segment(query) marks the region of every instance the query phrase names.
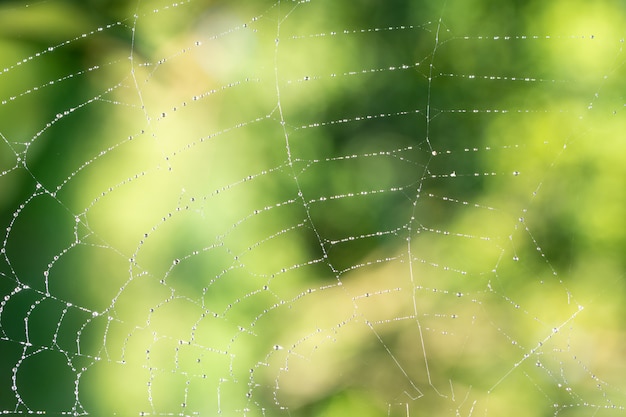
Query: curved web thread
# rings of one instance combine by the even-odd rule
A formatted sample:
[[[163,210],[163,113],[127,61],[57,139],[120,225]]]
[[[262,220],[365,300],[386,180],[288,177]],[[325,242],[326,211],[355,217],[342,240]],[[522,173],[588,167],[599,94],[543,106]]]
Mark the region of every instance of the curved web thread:
[[[1,324],[3,414],[13,415],[38,413],[70,415],[315,415],[321,413],[406,416],[422,412],[460,416],[525,413],[564,415],[618,415],[623,412],[622,366],[613,347],[624,333],[601,305],[620,305],[616,294],[603,290],[619,284],[620,272],[590,249],[579,252],[563,233],[593,244],[619,245],[624,234],[600,233],[602,221],[587,221],[573,230],[563,224],[580,218],[561,202],[581,163],[598,170],[585,156],[598,133],[616,147],[624,99],[617,93],[623,64],[621,37],[607,31],[604,38],[579,31],[540,36],[503,25],[505,12],[485,21],[464,11],[461,4],[342,8],[330,2],[270,2],[252,7],[240,4],[217,7],[191,2],[134,5],[106,23],[90,25],[4,65],[3,121],[2,180],[12,191],[7,198],[3,246]],[[572,47],[604,51],[603,64],[575,72],[536,60],[546,50],[557,56]],[[606,176],[587,173],[589,201],[613,203],[605,215],[615,221],[616,197],[592,193]],[[12,9],[32,17],[63,5],[51,2]],[[590,262],[604,271],[603,286],[591,285],[592,275],[580,265]],[[29,105],[36,110],[21,127],[8,122]],[[52,68],[69,61],[67,68],[28,76],[29,67]],[[612,159],[591,146],[591,153],[613,168]],[[588,223],[602,239],[584,234]],[[97,44],[105,53],[90,54]]]

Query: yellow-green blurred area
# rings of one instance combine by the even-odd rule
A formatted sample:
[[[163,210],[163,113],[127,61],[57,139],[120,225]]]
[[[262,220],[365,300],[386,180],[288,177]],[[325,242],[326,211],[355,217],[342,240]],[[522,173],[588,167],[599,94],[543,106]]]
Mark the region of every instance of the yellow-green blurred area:
[[[4,1],[0,6],[0,410],[3,415],[180,416],[618,416],[626,414],[626,141],[625,3],[621,1],[394,0],[390,1],[281,0],[81,1]]]

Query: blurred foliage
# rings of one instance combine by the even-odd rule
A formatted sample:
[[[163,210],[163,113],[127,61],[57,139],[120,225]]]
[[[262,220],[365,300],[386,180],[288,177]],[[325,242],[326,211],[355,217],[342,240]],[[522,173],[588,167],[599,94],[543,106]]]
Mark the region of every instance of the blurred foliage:
[[[612,416],[624,413],[624,397],[626,193],[623,43],[626,11],[623,2],[418,1],[255,1],[126,2],[94,1],[5,2],[0,8],[0,209],[3,231],[0,290],[5,297],[0,317],[0,393],[0,410],[9,415],[38,410],[100,415],[148,413],[250,415],[505,415]]]

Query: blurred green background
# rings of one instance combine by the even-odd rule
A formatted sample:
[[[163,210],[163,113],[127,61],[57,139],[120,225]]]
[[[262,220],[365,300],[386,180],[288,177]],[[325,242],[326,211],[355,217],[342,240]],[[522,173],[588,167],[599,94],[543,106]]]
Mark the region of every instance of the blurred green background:
[[[624,34],[626,6],[623,1],[404,1],[144,1],[44,1],[0,4],[0,215],[3,230],[0,281],[0,411],[8,415],[42,412],[53,415],[442,416],[619,416],[626,411],[625,325],[626,181]]]

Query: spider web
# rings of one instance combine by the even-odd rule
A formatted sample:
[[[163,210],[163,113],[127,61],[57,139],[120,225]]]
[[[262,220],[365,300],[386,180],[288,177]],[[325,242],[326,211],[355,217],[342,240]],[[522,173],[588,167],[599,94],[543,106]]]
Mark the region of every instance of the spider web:
[[[99,4],[53,1],[2,5],[0,84],[0,205],[3,228],[0,269],[0,412],[5,415],[279,416],[286,415],[484,416],[489,415],[621,416],[626,408],[624,306],[624,107],[623,5],[615,2],[534,4],[446,1],[392,3],[311,1],[208,2],[188,0]]]

